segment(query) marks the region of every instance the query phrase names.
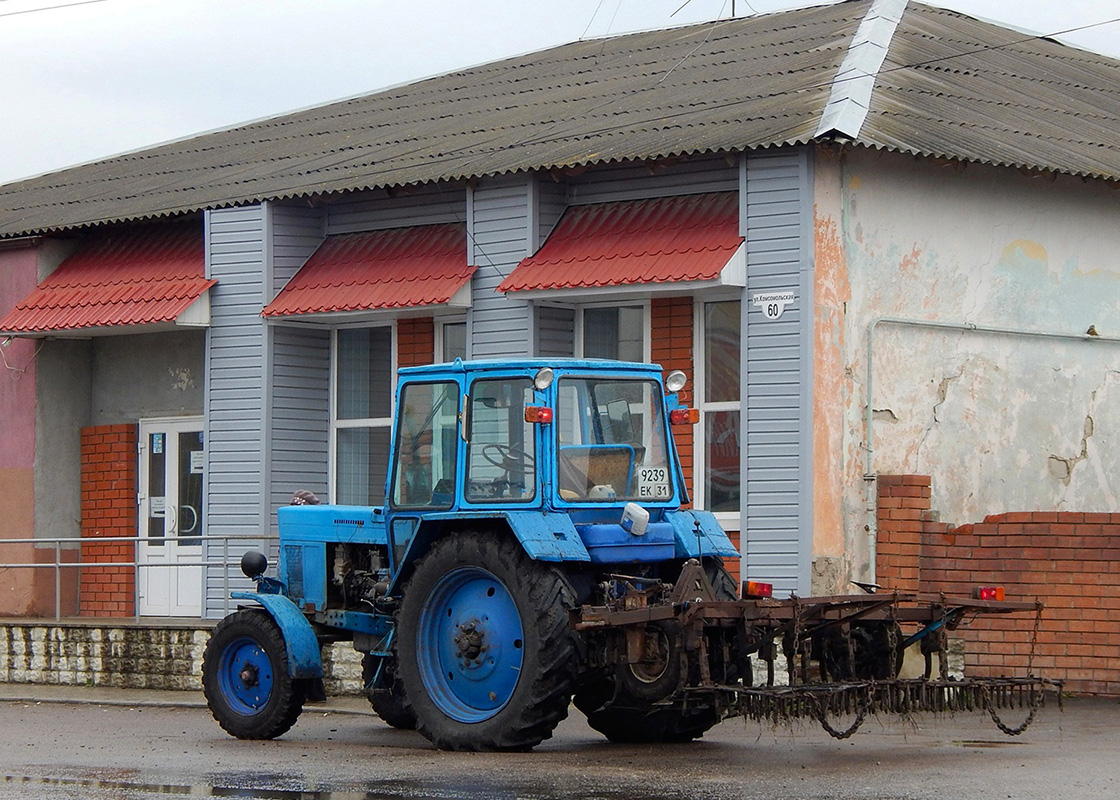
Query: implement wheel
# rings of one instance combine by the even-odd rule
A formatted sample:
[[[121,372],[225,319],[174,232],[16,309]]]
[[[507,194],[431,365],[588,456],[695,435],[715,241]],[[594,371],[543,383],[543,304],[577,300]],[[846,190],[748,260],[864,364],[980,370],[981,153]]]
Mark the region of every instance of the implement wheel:
[[[574,637],[568,626],[568,611],[573,605],[573,592],[565,576],[554,567],[528,558],[518,542],[491,535],[465,532],[450,535],[435,544],[418,565],[402,597],[397,644],[397,673],[404,690],[404,708],[415,715],[418,730],[443,750],[527,750],[551,736],[553,729],[566,716],[575,681],[576,654]]]
[[[416,718],[404,703],[404,689],[396,675],[395,666],[391,663],[383,666],[382,688],[366,690],[367,697],[373,709],[382,720],[392,727],[404,730],[414,730],[416,726]],[[362,666],[363,676],[363,685],[367,686],[372,679],[376,668],[378,659],[367,653],[363,658]]]
[[[582,681],[574,697],[574,705],[587,716],[588,725],[616,743],[681,743],[699,738],[722,719],[722,713],[714,698],[677,699],[666,703],[663,699],[678,689],[681,677],[680,654],[680,632],[672,624],[648,628],[647,637],[657,634],[659,643],[668,649],[646,662],[633,665],[620,665],[614,674],[600,674]],[[718,559],[705,559],[705,571],[718,600],[736,600],[736,583]],[[737,680],[737,673],[728,678]]]
[[[289,676],[286,647],[279,627],[266,611],[249,609],[239,611],[225,618],[215,629],[205,649],[203,664],[203,687],[208,706],[221,727],[235,737],[245,739],[272,739],[288,731],[300,715],[305,698],[304,683]]]

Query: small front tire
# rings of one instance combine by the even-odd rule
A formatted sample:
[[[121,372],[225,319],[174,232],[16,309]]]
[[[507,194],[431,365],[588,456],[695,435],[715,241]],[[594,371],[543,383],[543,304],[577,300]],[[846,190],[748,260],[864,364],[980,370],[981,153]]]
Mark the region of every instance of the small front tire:
[[[300,715],[305,698],[303,683],[289,676],[287,652],[281,631],[270,615],[262,610],[244,609],[228,616],[216,627],[205,649],[203,664],[203,687],[208,706],[221,727],[235,737],[245,739],[272,739],[288,731]]]

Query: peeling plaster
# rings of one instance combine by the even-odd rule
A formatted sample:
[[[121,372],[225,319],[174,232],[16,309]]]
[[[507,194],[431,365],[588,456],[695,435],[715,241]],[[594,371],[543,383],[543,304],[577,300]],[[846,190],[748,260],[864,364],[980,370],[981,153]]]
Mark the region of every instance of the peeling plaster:
[[[1043,186],[1012,171],[974,165],[954,171],[935,169],[929,162],[859,149],[817,156],[817,220],[836,221],[850,298],[839,310],[817,308],[817,339],[841,351],[828,353],[829,386],[840,386],[844,394],[822,393],[821,375],[814,376],[816,482],[841,481],[840,495],[817,492],[816,501],[841,504],[844,530],[844,555],[839,565],[858,579],[868,566],[865,464],[866,374],[875,375],[872,402],[873,471],[932,474],[935,506],[949,519],[968,520],[1003,511],[1039,510],[1120,511],[1115,478],[1120,468],[1120,371],[1112,368],[1120,359],[1116,344],[983,335],[890,330],[876,340],[872,365],[866,364],[868,327],[875,318],[888,317],[1080,334],[1091,325],[1104,337],[1120,335],[1120,264],[1115,258],[1120,195],[1099,182],[1062,178]],[[840,443],[832,423],[820,423],[821,416],[841,417]],[[827,584],[834,567],[823,565],[817,580]],[[828,250],[828,269],[841,262]],[[832,516],[817,508],[815,521]],[[820,449],[826,430],[830,449]]]

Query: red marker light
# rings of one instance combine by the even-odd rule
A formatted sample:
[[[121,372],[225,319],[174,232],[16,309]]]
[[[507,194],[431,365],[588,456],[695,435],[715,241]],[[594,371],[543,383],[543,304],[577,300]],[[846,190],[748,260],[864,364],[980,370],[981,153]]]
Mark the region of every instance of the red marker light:
[[[549,407],[526,406],[524,417],[526,422],[534,424],[547,424],[553,422],[553,409]]]
[[[772,597],[773,591],[773,584],[753,581],[744,581],[742,585],[742,596],[745,598],[768,598]]]
[[[985,601],[1004,601],[1005,593],[1004,587],[1000,586],[992,587],[976,587],[973,592],[974,598]]]
[[[670,425],[679,426],[699,423],[699,410],[694,408],[680,408],[671,410],[669,415]]]

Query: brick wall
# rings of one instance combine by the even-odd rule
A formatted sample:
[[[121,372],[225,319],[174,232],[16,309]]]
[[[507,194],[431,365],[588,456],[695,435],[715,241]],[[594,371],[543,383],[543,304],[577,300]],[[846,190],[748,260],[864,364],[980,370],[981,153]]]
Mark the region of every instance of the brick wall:
[[[433,363],[435,334],[433,318],[402,319],[397,322],[398,362],[399,367],[421,366]]]
[[[1007,600],[1041,600],[1044,604],[1032,672],[1067,681],[1067,689],[1076,693],[1120,695],[1120,513],[1038,512],[1007,513],[986,517],[983,522],[956,526],[939,521],[930,506],[931,486],[928,475],[880,476],[878,480],[878,514],[877,581],[886,587],[969,596],[974,586],[1004,585]],[[968,675],[1026,674],[1034,618],[1024,614],[977,619],[953,633],[966,641],[965,671]]]
[[[683,405],[692,404],[694,383],[696,378],[693,349],[693,300],[689,297],[652,299],[651,304],[651,361],[662,366],[666,375],[674,370],[681,370],[688,376],[689,382],[680,395]],[[693,447],[694,435],[692,426],[678,426],[672,428],[688,489],[693,492]]]
[[[131,562],[135,556],[135,545],[130,542],[96,542],[99,537],[136,536],[137,425],[121,424],[83,428],[81,432],[81,507],[82,563]],[[81,583],[80,615],[94,617],[121,617],[134,615],[135,577],[132,567],[117,566],[113,567],[84,567],[79,570]]]

